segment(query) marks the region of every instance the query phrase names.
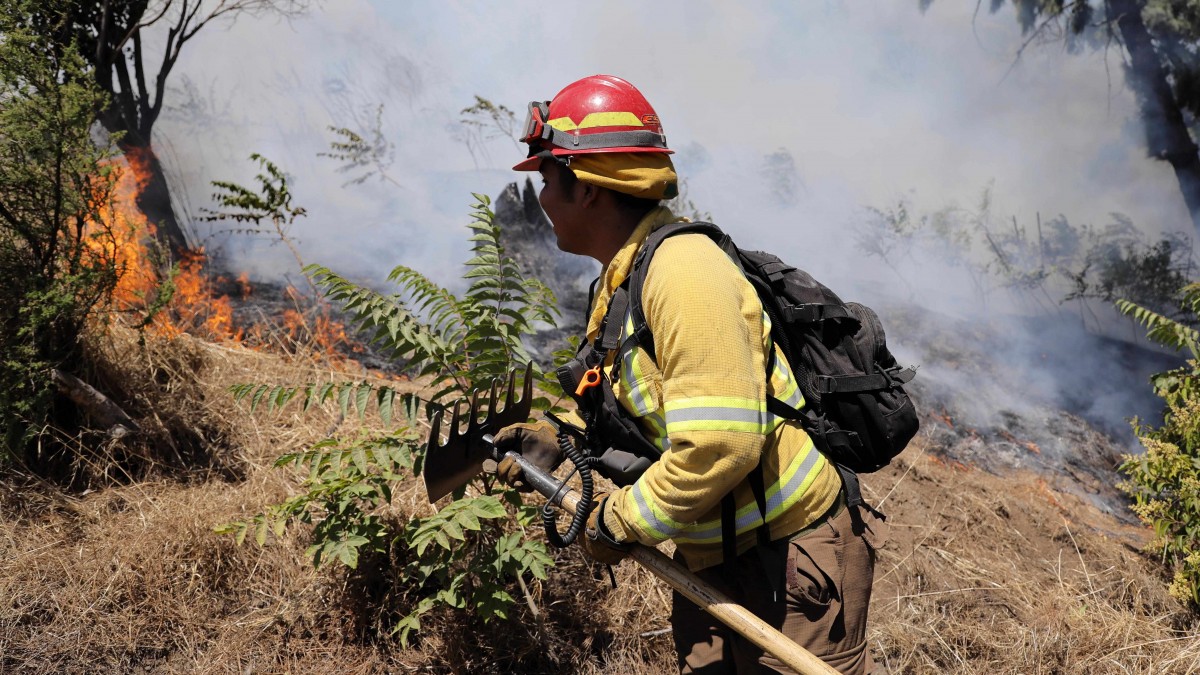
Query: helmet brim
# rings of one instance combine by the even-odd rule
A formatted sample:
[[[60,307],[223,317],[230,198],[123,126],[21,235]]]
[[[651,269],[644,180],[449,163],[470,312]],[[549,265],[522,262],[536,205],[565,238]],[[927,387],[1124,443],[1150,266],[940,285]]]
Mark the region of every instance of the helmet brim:
[[[515,171],[536,171],[540,169],[540,165],[542,158],[537,156],[530,157],[520,162],[511,168]]]

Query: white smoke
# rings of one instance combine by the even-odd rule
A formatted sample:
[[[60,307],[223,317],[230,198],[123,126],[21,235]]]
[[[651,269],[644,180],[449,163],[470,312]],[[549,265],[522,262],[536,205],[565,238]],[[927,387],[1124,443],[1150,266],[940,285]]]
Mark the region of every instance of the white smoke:
[[[374,277],[395,261],[449,263],[460,256],[463,215],[470,191],[495,193],[516,175],[505,170],[522,154],[509,139],[490,139],[473,156],[463,139],[459,112],[477,93],[518,112],[527,100],[550,98],[561,86],[583,75],[606,71],[634,81],[656,105],[674,147],[694,201],[746,242],[775,240],[779,230],[796,233],[786,254],[803,258],[842,240],[864,205],[883,205],[910,193],[917,208],[936,208],[952,201],[970,201],[991,181],[1003,211],[1021,216],[1068,214],[1073,221],[1102,222],[1110,210],[1126,213],[1145,228],[1187,230],[1188,220],[1168,166],[1144,158],[1134,100],[1124,86],[1117,53],[1065,54],[1059,45],[1030,48],[1013,64],[1022,36],[1010,10],[975,16],[973,3],[935,2],[923,16],[914,2],[842,3],[607,2],[603,3],[402,3],[345,0],[324,4],[293,23],[242,19],[230,27],[210,26],[188,46],[173,76],[177,86],[168,105],[184,104],[178,85],[186,79],[197,86],[204,106],[224,112],[220,121],[204,129],[193,116],[167,114],[155,133],[194,209],[207,204],[209,179],[250,178],[249,152],[262,152],[293,174],[297,199],[311,214],[295,228],[308,257]],[[391,172],[405,189],[379,182],[344,188],[334,160],[317,157],[331,138],[327,125],[360,127],[384,104],[383,130],[396,145]],[[794,160],[797,195],[787,209],[770,198],[774,182],[762,174],[766,156],[783,151]],[[285,251],[258,252],[240,263],[266,272],[287,264]]]
[[[293,23],[244,19],[229,27],[209,27],[188,46],[173,75],[176,86],[155,135],[192,216],[208,203],[208,180],[248,181],[255,171],[245,156],[260,151],[291,173],[296,200],[310,211],[293,229],[304,257],[365,281],[379,281],[394,264],[410,264],[454,286],[468,245],[466,223],[471,191],[494,195],[518,176],[507,169],[525,154],[508,138],[465,140],[460,111],[480,95],[513,109],[520,121],[526,101],[548,99],[563,85],[588,74],[611,73],[631,80],[648,96],[662,119],[692,200],[745,246],[771,249],[835,286],[874,296],[918,295],[926,305],[961,315],[974,302],[961,275],[935,256],[910,268],[912,290],[855,250],[853,233],[870,205],[883,207],[907,198],[916,212],[972,202],[991,184],[997,214],[1027,222],[1064,213],[1074,222],[1105,224],[1111,211],[1123,213],[1151,233],[1192,230],[1170,167],[1146,158],[1135,101],[1123,81],[1119,51],[1066,54],[1061,44],[1033,45],[1015,57],[1024,40],[1010,6],[993,15],[969,3],[940,0],[922,15],[916,2],[718,2],[711,0],[582,3],[337,1],[324,3]],[[383,104],[382,129],[395,146],[389,173],[403,188],[377,179],[345,187],[336,161],[318,156],[333,138],[328,125],[365,129]],[[218,239],[233,267],[268,277],[297,273],[287,250],[236,237]],[[184,82],[197,93],[187,106]]]

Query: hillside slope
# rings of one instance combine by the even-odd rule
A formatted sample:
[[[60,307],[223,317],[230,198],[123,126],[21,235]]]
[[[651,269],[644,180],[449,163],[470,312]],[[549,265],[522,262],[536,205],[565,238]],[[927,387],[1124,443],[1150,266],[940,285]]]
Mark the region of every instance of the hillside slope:
[[[174,386],[191,388],[193,397],[227,422],[239,470],[222,474],[174,475],[72,495],[12,473],[0,485],[0,673],[148,672],[160,673],[609,672],[670,672],[674,666],[667,624],[669,590],[627,561],[617,568],[617,589],[574,548],[562,552],[550,581],[530,588],[541,618],[521,604],[509,623],[484,626],[439,614],[415,647],[407,650],[373,628],[389,615],[376,571],[313,570],[305,556],[303,530],[261,549],[212,534],[212,526],[247,516],[294,491],[300,477],[270,465],[276,455],[317,441],[334,429],[352,433],[356,424],[324,411],[250,415],[225,393],[229,383],[250,380],[298,381],[313,375],[283,357],[209,344],[184,336],[154,348],[187,350],[191,367]],[[949,460],[940,441],[951,422],[927,415],[921,435],[893,466],[864,480],[868,494],[890,515],[891,539],[879,557],[871,636],[877,658],[895,673],[1200,673],[1200,638],[1194,617],[1166,594],[1162,572],[1139,550],[1149,533],[1085,500],[1056,489],[1038,473],[1000,468],[991,473]],[[415,481],[396,494],[389,517],[429,512],[422,489]],[[128,359],[139,358],[136,343],[128,342]]]

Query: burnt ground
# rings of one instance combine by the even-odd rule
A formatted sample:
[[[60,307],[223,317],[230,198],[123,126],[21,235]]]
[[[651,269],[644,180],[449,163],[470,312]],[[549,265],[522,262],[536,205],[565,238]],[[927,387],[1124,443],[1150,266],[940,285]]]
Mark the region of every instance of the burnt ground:
[[[999,475],[1020,471],[1042,477],[1053,489],[1082,498],[1098,510],[1133,523],[1126,497],[1114,487],[1121,480],[1116,470],[1125,454],[1141,452],[1130,423],[1135,415],[1149,425],[1160,421],[1161,402],[1152,394],[1149,375],[1182,365],[1182,360],[1138,344],[1091,334],[1073,321],[1003,317],[987,322],[962,320],[911,306],[885,306],[881,310],[901,361],[919,364],[918,376],[910,387],[921,413],[929,451],[936,456]]]

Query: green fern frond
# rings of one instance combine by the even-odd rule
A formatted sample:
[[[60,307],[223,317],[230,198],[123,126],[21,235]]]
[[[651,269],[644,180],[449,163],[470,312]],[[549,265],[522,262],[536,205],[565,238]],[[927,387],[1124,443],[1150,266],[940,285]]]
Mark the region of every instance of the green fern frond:
[[[399,361],[420,365],[430,360],[445,366],[453,362],[459,352],[456,343],[463,331],[452,331],[448,334],[442,334],[411,312],[399,296],[386,296],[352,282],[320,265],[308,265],[305,270],[317,285],[323,288],[329,299],[340,303],[351,316],[353,322],[371,343]],[[419,288],[425,302],[438,301],[444,292],[430,284],[418,284],[411,282],[409,288]],[[438,307],[447,311],[457,311],[451,308]]]
[[[1132,302],[1122,299],[1115,302],[1118,310],[1126,316],[1130,316],[1147,330],[1147,337],[1153,341],[1176,350],[1187,349],[1191,354],[1193,359],[1200,359],[1200,331]],[[1191,285],[1185,289],[1184,299],[1189,305],[1200,300],[1200,287]]]
[[[259,384],[235,384],[229,388],[237,402],[249,399],[250,412],[254,412],[264,403],[268,411],[281,410],[294,400],[301,400],[304,411],[336,401],[342,413],[347,416],[353,411],[361,420],[373,405],[386,425],[390,425],[394,419],[402,419],[407,427],[415,424],[422,400],[414,394],[400,391],[390,386],[373,384],[363,381],[350,381],[290,387]]]
[[[388,280],[398,284],[404,294],[408,296],[413,307],[425,315],[426,322],[431,331],[442,336],[451,344],[459,341],[466,332],[466,325],[469,319],[462,301],[447,290],[435,284],[418,271],[404,266],[398,266],[388,275]]]

